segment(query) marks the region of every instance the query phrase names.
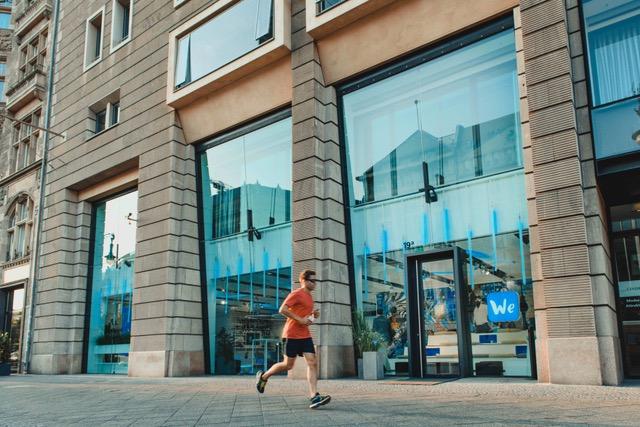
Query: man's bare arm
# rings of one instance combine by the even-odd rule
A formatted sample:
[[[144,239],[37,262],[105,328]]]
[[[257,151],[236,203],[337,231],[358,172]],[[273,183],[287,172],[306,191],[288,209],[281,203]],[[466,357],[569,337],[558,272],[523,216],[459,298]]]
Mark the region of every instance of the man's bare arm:
[[[279,313],[286,317],[290,318],[300,324],[305,325],[309,325],[313,323],[310,319],[301,317],[292,312],[287,305],[283,304],[282,305],[279,310]]]

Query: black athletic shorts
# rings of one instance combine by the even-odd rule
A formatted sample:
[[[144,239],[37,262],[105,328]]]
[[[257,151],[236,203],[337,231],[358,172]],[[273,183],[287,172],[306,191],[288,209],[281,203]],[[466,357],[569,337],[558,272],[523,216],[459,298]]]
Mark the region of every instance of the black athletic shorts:
[[[283,339],[285,350],[285,354],[287,357],[294,358],[298,356],[303,356],[303,353],[311,353],[315,354],[315,350],[312,338],[310,336],[309,338],[297,339],[293,339],[285,338]]]

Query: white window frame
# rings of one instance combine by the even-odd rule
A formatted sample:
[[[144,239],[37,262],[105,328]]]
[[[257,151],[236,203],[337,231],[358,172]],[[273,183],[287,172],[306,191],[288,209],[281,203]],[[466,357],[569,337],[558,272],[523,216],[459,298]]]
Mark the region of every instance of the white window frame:
[[[174,0],[174,8],[178,8],[180,6],[184,5],[189,0]]]
[[[89,115],[90,125],[87,127],[90,134],[86,139],[89,140],[104,133],[110,129],[116,126],[121,122],[122,118],[120,91],[119,89],[108,96],[97,102],[89,107]],[[96,114],[104,110],[105,110],[105,124],[104,129],[96,133]],[[111,123],[112,119],[112,109],[114,104],[118,104],[118,119],[115,123]]]
[[[84,64],[83,71],[87,72],[86,71],[93,67],[97,64],[102,60],[102,54],[104,47],[103,41],[104,37],[105,17],[105,5],[87,18],[85,28],[85,39],[84,60]],[[92,21],[101,14],[102,17],[101,21],[100,46],[100,52],[98,57],[90,63],[87,63],[89,43],[89,32]]]
[[[128,36],[120,41],[116,43],[114,27],[116,23],[114,17],[115,19],[115,14],[116,8],[121,6],[118,0],[113,0],[112,5],[111,35],[110,38],[110,54],[116,51],[126,44],[131,41],[132,37],[132,25],[134,10],[134,0],[129,0],[129,13]]]
[[[33,202],[28,196],[23,195],[15,202],[8,216],[10,222],[12,217],[15,218],[15,225],[9,222],[7,232],[7,241],[9,245],[7,251],[9,255],[7,261],[12,261],[23,258],[31,254],[31,235],[33,223]],[[19,206],[23,206],[26,211],[26,215],[23,219],[18,217]],[[22,253],[17,254],[17,246],[22,245]],[[22,229],[22,236],[18,236],[19,229]],[[22,238],[20,241],[18,237]]]

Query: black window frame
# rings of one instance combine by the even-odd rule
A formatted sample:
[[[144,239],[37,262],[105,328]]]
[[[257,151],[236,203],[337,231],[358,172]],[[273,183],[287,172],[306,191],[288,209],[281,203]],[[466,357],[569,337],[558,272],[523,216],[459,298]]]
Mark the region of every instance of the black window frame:
[[[211,358],[208,307],[207,276],[206,272],[207,268],[206,264],[204,218],[202,198],[203,194],[202,183],[202,156],[207,150],[280,121],[292,117],[291,107],[287,108],[261,116],[252,121],[204,138],[195,142],[196,190],[196,201],[200,273],[201,287],[201,297],[204,358],[204,373],[211,376]]]

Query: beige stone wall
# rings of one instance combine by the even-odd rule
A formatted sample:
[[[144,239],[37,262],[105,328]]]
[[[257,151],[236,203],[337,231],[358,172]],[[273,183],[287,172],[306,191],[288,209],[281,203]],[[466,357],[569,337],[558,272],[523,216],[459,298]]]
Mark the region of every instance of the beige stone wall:
[[[0,117],[0,286],[7,286],[20,285],[25,287],[25,308],[23,319],[29,315],[29,296],[32,279],[32,258],[31,254],[13,262],[8,262],[8,240],[9,214],[15,200],[23,195],[27,195],[33,204],[32,225],[36,223],[39,198],[39,182],[40,176],[39,163],[42,153],[41,146],[36,146],[35,155],[30,165],[23,169],[11,174],[10,162],[13,162],[11,132],[13,126],[10,120]],[[5,100],[0,105],[0,113],[4,115],[9,113],[6,108],[6,93],[10,86],[16,82],[17,76],[17,41],[14,36],[13,29],[7,30],[3,28],[0,32],[0,54],[6,64],[4,83]],[[23,320],[22,324],[20,352],[21,363],[24,363],[24,329],[26,322]],[[31,253],[35,243],[35,234],[33,230],[26,242]],[[23,4],[15,1],[12,8],[12,26],[16,25],[15,18],[16,8]],[[37,108],[40,104],[33,104],[32,108]]]
[[[135,1],[131,42],[113,53],[109,53],[111,2],[106,3],[103,60],[83,73],[85,19],[106,2],[90,0],[83,9],[63,0],[54,103],[54,131],[66,133],[66,139],[53,138],[48,179],[33,363],[34,373],[75,373],[81,370],[92,202],[113,191],[99,184],[137,169],[138,221],[130,375],[171,376],[199,374],[204,371],[203,337],[194,152],[193,143],[291,104],[293,128],[293,230],[294,278],[303,267],[318,271],[319,287],[314,296],[323,314],[314,329],[322,378],[355,374],[351,329],[351,306],[337,104],[334,83],[343,81],[513,10],[517,0],[488,0],[483,2],[402,0],[394,2],[342,28],[324,28],[314,41],[305,28],[305,0],[291,1],[291,55],[214,92],[207,92],[176,112],[166,104],[169,32],[210,5],[207,0],[190,0],[175,10],[172,0]],[[538,373],[542,382],[616,385],[622,376],[605,211],[595,179],[577,1],[573,0],[521,0],[515,16],[523,134],[537,329]],[[89,107],[117,89],[121,92],[121,119],[119,125],[89,139]]]
[[[67,139],[56,138],[52,141],[46,199],[40,280],[38,290],[32,371],[43,373],[78,373],[81,369],[87,290],[92,202],[80,201],[79,194],[87,188],[131,169],[138,168],[138,209],[135,283],[133,293],[133,317],[129,375],[173,376],[202,374],[204,369],[196,205],[194,148],[186,144],[175,112],[166,105],[168,31],[207,2],[192,0],[175,11],[172,0],[134,1],[132,41],[110,54],[112,2],[92,0],[79,9],[71,0],[62,2],[53,112],[53,130],[65,134]],[[85,27],[86,17],[106,5],[102,61],[83,73]],[[120,93],[120,121],[116,126],[90,138],[89,107],[117,89]],[[101,194],[93,194],[92,200],[100,198]]]
[[[292,116],[293,126],[293,275],[308,267],[317,271],[318,287],[314,293],[314,299],[321,312],[320,321],[311,329],[318,349],[320,373],[321,378],[329,378],[355,374],[353,342],[351,331],[351,312],[346,245],[346,234],[343,205],[340,148],[335,88],[325,85],[322,67],[315,43],[307,33],[304,24],[305,9],[304,0],[294,0],[292,4],[292,60],[293,88]]]
[[[597,187],[592,148],[579,15],[576,1],[550,0],[522,0],[519,36],[521,47],[519,58],[521,88],[525,96],[522,102],[525,131],[530,147],[525,149],[532,255],[532,266],[536,315],[538,376],[542,382],[577,384],[618,384],[623,379],[607,229],[606,209]]]

